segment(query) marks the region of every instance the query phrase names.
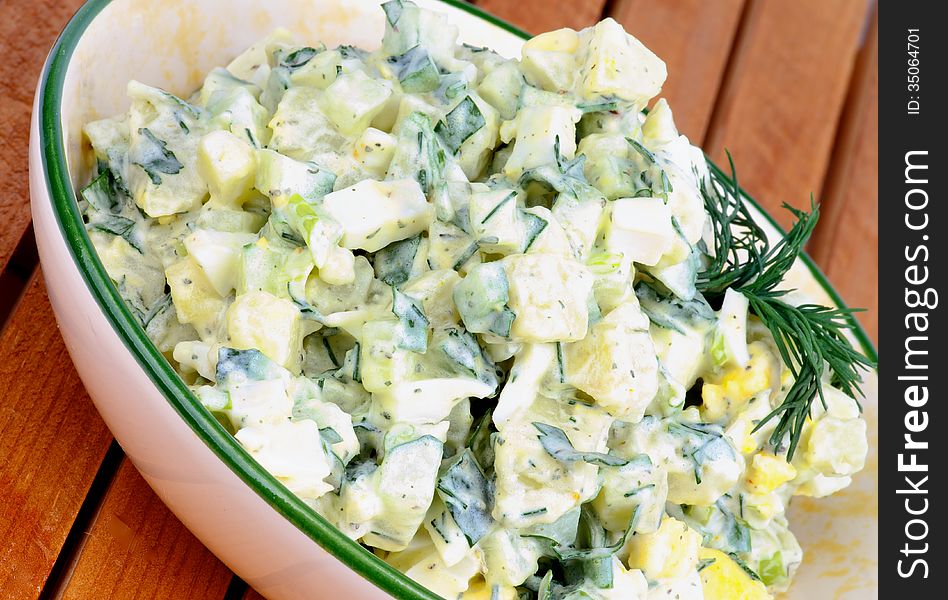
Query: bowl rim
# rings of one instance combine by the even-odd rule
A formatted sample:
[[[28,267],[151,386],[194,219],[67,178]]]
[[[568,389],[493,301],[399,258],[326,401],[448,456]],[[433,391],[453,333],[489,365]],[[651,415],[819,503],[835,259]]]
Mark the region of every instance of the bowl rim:
[[[100,310],[117,336],[165,399],[201,441],[258,496],[322,548],[383,591],[395,597],[416,600],[441,600],[439,596],[409,578],[345,535],[293,494],[258,464],[200,403],[149,339],[119,295],[93,247],[85,229],[67,167],[61,113],[64,85],[71,57],[88,26],[112,0],[87,0],[65,26],[48,56],[41,75],[38,100],[40,149],[46,189],[57,225],[76,268]],[[499,27],[523,39],[531,36],[518,27],[461,0],[437,0]],[[804,253],[801,258],[813,278],[837,306],[845,308],[845,303],[810,257]],[[864,354],[877,361],[877,351],[859,322],[849,314],[855,338]],[[741,188],[741,193],[778,232],[784,231],[769,213]],[[709,158],[709,168],[721,176],[728,178]]]

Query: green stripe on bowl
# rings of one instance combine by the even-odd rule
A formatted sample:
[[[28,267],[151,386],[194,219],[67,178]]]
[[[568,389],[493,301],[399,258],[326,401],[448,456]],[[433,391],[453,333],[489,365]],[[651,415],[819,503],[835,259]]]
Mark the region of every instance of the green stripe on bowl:
[[[56,220],[76,267],[108,322],[149,378],[174,409],[208,448],[257,494],[316,543],[385,592],[399,598],[415,600],[440,600],[438,596],[411,580],[339,531],[289,491],[254,461],[237,442],[198,401],[147,337],[143,329],[133,317],[110,280],[87,235],[76,201],[76,193],[68,174],[60,114],[65,77],[71,57],[82,35],[93,20],[111,0],[89,0],[71,19],[56,42],[45,64],[40,85],[40,143],[47,188]],[[439,0],[524,39],[530,37],[524,31],[460,0]],[[804,261],[816,280],[839,306],[844,306],[842,300],[810,258],[804,255]],[[853,320],[855,333],[864,353],[874,359],[877,353],[862,328]],[[744,195],[755,207],[760,208],[750,197]],[[775,227],[776,222],[761,209]],[[711,168],[720,172],[712,163]]]

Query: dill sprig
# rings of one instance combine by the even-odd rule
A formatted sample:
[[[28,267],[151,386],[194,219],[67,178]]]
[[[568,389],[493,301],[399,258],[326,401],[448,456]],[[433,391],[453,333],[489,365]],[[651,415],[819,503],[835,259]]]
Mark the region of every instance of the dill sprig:
[[[763,263],[762,258],[769,252],[769,243],[766,233],[755,221],[741,198],[741,194],[732,157],[727,153],[732,175],[730,180],[720,177],[713,171],[711,179],[702,179],[701,190],[706,210],[710,217],[714,247],[706,268],[698,274],[696,284],[706,297],[722,296],[728,287],[739,287],[752,281],[760,272]]]
[[[780,241],[771,246],[764,231],[754,220],[742,199],[733,163],[728,154],[732,175],[730,179],[714,174],[702,187],[705,206],[711,220],[714,236],[714,248],[706,267],[697,277],[697,286],[709,299],[720,297],[729,287],[740,292],[748,299],[749,308],[770,331],[781,358],[795,378],[781,403],[755,426],[755,432],[775,418],[777,423],[769,439],[770,444],[778,449],[783,448],[785,438],[789,437],[786,447],[787,459],[792,460],[815,397],[826,407],[822,384],[827,367],[832,374],[831,383],[859,404],[857,397],[861,394],[859,371],[874,368],[875,364],[852,347],[844,333],[852,327],[851,315],[857,309],[842,309],[813,304],[793,305],[783,299],[790,290],[776,289],[803,250],[819,219],[819,208],[812,198],[809,213],[784,204],[795,217],[795,223]]]

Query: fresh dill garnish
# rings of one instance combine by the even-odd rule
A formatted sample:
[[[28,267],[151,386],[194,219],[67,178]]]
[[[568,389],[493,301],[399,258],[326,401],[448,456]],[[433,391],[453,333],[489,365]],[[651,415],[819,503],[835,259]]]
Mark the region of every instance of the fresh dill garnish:
[[[711,180],[704,179],[700,185],[706,211],[710,218],[714,247],[706,268],[698,273],[696,284],[706,297],[711,298],[723,294],[728,287],[738,287],[751,281],[758,275],[763,264],[762,257],[769,252],[769,242],[765,232],[754,220],[747,206],[743,203],[732,158],[727,153],[732,175],[729,180],[712,172]]]
[[[783,299],[790,290],[776,289],[803,250],[819,219],[819,207],[812,199],[809,213],[784,204],[797,220],[784,237],[773,246],[769,243],[765,232],[754,220],[741,197],[733,162],[728,154],[732,175],[730,179],[715,173],[701,188],[705,206],[710,217],[714,240],[713,254],[709,256],[707,267],[697,275],[697,287],[709,299],[719,298],[729,287],[747,297],[750,309],[770,331],[782,360],[795,378],[781,403],[755,426],[755,432],[773,419],[778,420],[768,442],[777,449],[783,449],[785,437],[787,458],[792,460],[815,397],[826,406],[822,388],[824,371],[828,367],[832,374],[831,383],[859,404],[861,376],[858,371],[874,368],[877,364],[855,350],[846,338],[846,331],[854,327],[850,316],[857,309],[842,309],[813,304],[792,305]]]

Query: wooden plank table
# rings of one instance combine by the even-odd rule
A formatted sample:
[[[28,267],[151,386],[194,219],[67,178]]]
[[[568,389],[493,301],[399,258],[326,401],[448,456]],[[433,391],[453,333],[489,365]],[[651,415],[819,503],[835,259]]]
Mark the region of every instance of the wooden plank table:
[[[155,496],[122,453],[92,405],[70,361],[51,313],[38,267],[29,215],[27,153],[30,111],[36,78],[52,41],[81,0],[5,0],[0,7],[0,142],[6,150],[0,156],[0,345],[0,535],[0,598],[118,598],[135,597],[232,599],[259,597],[198,542]],[[877,123],[878,115],[877,10],[872,1],[858,0],[612,0],[591,0],[554,4],[541,0],[479,0],[475,3],[533,33],[565,26],[579,29],[607,16],[615,18],[666,61],[670,75],[664,90],[681,130],[719,161],[727,148],[739,166],[742,184],[772,211],[785,201],[802,207],[812,194],[822,202],[823,218],[808,248],[849,304],[870,309],[859,317],[873,339],[877,339]]]

